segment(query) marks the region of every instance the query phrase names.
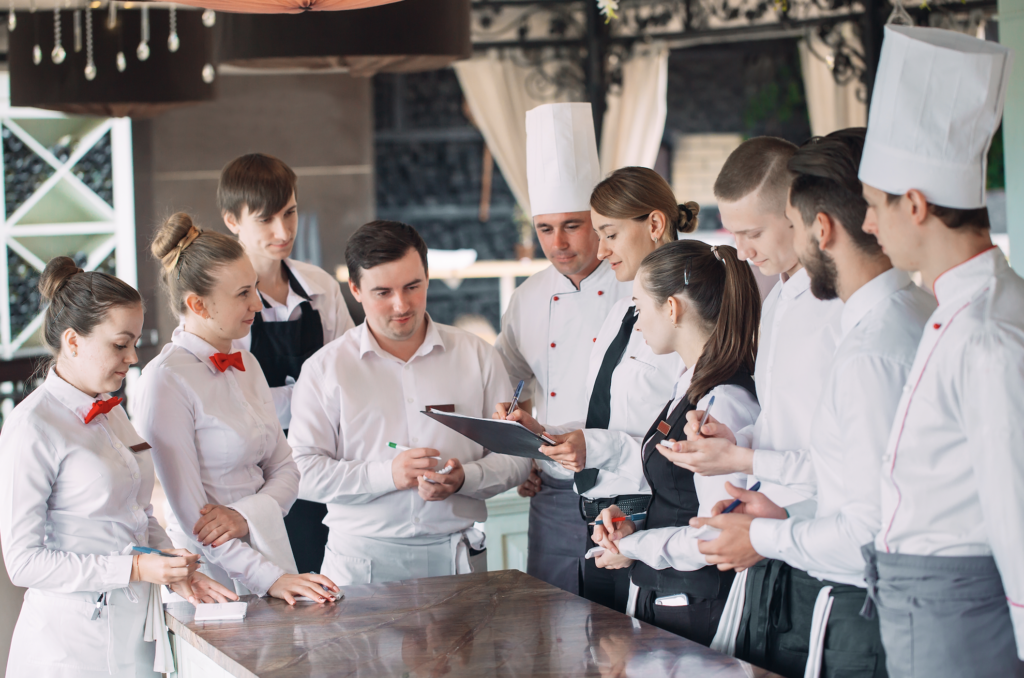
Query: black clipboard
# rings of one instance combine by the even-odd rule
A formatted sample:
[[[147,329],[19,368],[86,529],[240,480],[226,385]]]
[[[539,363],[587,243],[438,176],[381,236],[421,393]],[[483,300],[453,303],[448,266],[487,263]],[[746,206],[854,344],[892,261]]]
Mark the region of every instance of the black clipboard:
[[[462,415],[425,409],[422,413],[475,442],[492,452],[513,456],[543,460],[550,459],[537,449],[542,445],[554,445],[554,441],[535,434],[518,422],[470,417]]]

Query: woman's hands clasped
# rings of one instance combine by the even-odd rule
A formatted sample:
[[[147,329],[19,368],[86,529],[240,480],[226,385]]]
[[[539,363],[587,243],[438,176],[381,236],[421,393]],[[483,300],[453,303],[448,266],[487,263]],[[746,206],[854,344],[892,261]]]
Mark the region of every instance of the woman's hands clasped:
[[[226,506],[211,504],[206,504],[200,511],[202,517],[198,520],[193,529],[193,534],[198,542],[206,546],[212,545],[216,547],[221,545],[232,539],[244,537],[249,531],[246,519],[237,511]]]
[[[636,524],[629,520],[621,520],[615,523],[614,518],[624,518],[624,515],[617,505],[613,505],[600,513],[598,518],[603,524],[594,526],[592,540],[605,549],[604,553],[598,556],[595,560],[596,567],[608,569],[618,569],[629,567],[634,561],[626,556],[621,554],[618,548],[617,542],[624,537],[636,532]]]
[[[269,589],[268,594],[273,597],[285,600],[290,605],[294,605],[297,597],[304,597],[319,603],[332,602],[338,598],[335,594],[340,593],[340,588],[325,576],[320,574],[309,573],[307,574],[286,574],[280,577]]]

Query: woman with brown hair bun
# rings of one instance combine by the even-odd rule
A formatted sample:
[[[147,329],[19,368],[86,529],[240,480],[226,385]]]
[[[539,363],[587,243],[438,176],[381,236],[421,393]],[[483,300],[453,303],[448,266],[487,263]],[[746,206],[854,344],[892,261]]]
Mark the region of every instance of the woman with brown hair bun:
[[[696,529],[687,527],[690,518],[709,515],[717,502],[732,498],[725,489],[727,481],[745,487],[746,475],[704,477],[675,465],[660,453],[662,443],[683,439],[689,411],[709,409],[713,399],[715,419],[737,430],[754,422],[759,412],[753,379],[760,312],[760,296],[752,271],[731,246],[712,247],[698,240],[673,242],[645,257],[632,287],[638,315],[636,326],[655,355],[676,353],[689,368],[678,378],[673,395],[640,442],[631,439],[620,451],[622,465],[639,459],[653,494],[642,530],[631,520],[620,520],[631,512],[614,505],[600,512],[603,525],[594,526],[594,538],[606,551],[595,560],[598,567],[630,572],[630,613],[640,619],[708,646],[715,635],[735,573],[718,571],[698,550]]]
[[[622,466],[620,451],[647,431],[651,415],[663,407],[684,367],[677,354],[656,355],[634,329],[636,304],[626,297],[612,307],[594,343],[587,379],[587,421],[553,422],[546,432],[560,444],[540,450],[575,473],[575,488],[581,497],[581,512],[586,522],[592,522],[603,509],[616,503],[630,514],[645,511],[651,493],[637,458]],[[598,258],[609,262],[619,282],[632,282],[644,256],[677,239],[679,234],[697,230],[699,206],[692,201],[680,206],[667,182],[651,169],[627,166],[614,172],[595,187],[590,200],[593,226],[600,238]],[[624,613],[629,589],[628,576],[623,572],[598,569],[592,560],[579,553],[584,597]],[[543,427],[520,409],[509,417],[539,432]],[[597,545],[590,539],[588,548]]]
[[[278,420],[269,386],[255,358],[246,350],[231,352],[232,342],[247,335],[261,304],[256,288],[256,274],[240,243],[227,235],[200,230],[186,213],[172,215],[160,228],[150,249],[163,266],[163,281],[174,313],[185,320],[183,327],[143,371],[139,384],[134,418],[153,445],[156,468],[174,514],[167,529],[174,542],[200,551],[210,576],[240,593],[268,594],[293,604],[298,595],[320,602],[333,599],[339,588],[321,574],[297,574],[283,520],[298,494],[299,472]]]
[[[0,535],[6,567],[13,585],[28,588],[12,640],[6,675],[44,677],[114,676],[132,678],[174,670],[166,630],[154,629],[150,642],[144,641],[143,622],[154,607],[163,620],[160,585],[166,585],[192,602],[212,602],[233,594],[196,571],[198,555],[176,549],[153,515],[154,472],[147,442],[135,431],[117,397],[108,395],[120,389],[129,367],[138,361],[134,346],[142,331],[144,311],[140,293],[122,281],[104,273],[83,271],[69,257],[56,257],[47,264],[38,285],[47,308],[41,336],[52,355],[43,384],[11,411],[0,433]],[[132,551],[135,546],[158,548],[175,557]]]

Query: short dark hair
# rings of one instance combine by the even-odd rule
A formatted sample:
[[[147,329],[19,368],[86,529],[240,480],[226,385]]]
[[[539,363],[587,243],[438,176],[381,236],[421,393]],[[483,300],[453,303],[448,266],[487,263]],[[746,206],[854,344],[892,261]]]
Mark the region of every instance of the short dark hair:
[[[426,274],[429,275],[427,259],[427,245],[415,228],[402,222],[383,220],[375,220],[360,227],[349,240],[346,247],[345,256],[350,279],[358,289],[362,272],[383,264],[402,259],[412,248],[419,254]]]
[[[981,230],[991,229],[991,225],[987,207],[971,209],[962,209],[945,207],[929,203],[928,208],[930,213],[944,223],[950,229],[973,228]],[[899,201],[904,195],[887,193],[887,203],[891,205]]]
[[[881,254],[881,248],[874,236],[862,229],[868,207],[858,174],[867,128],[857,127],[835,131],[823,137],[814,137],[800,147],[788,163],[788,169],[795,174],[790,191],[789,200],[800,213],[806,225],[812,223],[819,213],[824,213],[837,220],[861,251],[873,255]]]
[[[241,217],[242,209],[247,207],[250,212],[260,217],[268,217],[282,210],[296,191],[297,178],[293,170],[282,161],[274,157],[258,153],[252,153],[237,158],[228,163],[222,170],[217,193],[219,207],[222,213],[230,213],[237,219]]]
[[[756,191],[760,191],[767,206],[780,214],[784,213],[788,190],[793,177],[786,164],[796,151],[796,145],[781,138],[763,136],[746,140],[730,154],[717,177],[713,190],[717,200],[727,202],[735,202]]]

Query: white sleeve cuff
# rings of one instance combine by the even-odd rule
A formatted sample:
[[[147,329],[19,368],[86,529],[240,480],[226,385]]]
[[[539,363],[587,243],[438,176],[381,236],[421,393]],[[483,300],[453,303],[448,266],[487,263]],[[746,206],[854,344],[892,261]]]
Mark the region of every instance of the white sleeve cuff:
[[[383,494],[397,490],[395,485],[392,470],[392,460],[383,460],[378,462],[372,462],[368,463],[367,475],[370,487],[369,486],[369,494]]]
[[[753,459],[753,475],[760,480],[782,485],[786,484],[784,478],[784,471],[783,467],[786,461],[786,457],[783,453],[773,450],[769,450],[755,449]]]
[[[749,535],[751,543],[756,552],[765,558],[783,560],[781,547],[782,535],[787,526],[787,521],[774,519],[756,518],[751,522]]]
[[[470,496],[479,490],[483,477],[483,470],[479,464],[475,463],[465,463],[463,467],[465,478],[463,485],[458,491],[458,494]]]

